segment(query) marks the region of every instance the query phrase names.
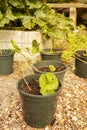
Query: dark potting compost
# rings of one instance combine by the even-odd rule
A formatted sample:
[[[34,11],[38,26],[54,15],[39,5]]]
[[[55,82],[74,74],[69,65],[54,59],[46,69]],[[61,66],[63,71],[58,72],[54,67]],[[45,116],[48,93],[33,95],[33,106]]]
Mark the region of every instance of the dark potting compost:
[[[49,66],[44,66],[37,68],[41,71],[46,72],[50,72]],[[65,66],[53,66],[56,68],[54,72],[58,72],[64,70],[65,68]]]
[[[37,80],[33,79],[32,78],[28,84],[28,85],[27,87],[26,83],[21,86],[21,90],[25,92],[26,93],[36,95],[41,95],[40,91],[39,82]],[[30,91],[28,88],[29,85]],[[58,89],[55,91],[56,92]]]

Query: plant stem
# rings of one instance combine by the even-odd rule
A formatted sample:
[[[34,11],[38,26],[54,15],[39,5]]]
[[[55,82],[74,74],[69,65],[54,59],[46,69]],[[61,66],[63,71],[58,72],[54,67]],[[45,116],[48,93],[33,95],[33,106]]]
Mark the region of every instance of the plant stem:
[[[24,81],[28,88],[28,89],[30,93],[31,89],[28,84],[25,78],[24,79],[24,75],[22,70],[21,68],[22,77]]]
[[[17,65],[20,70],[22,75],[22,77],[30,93],[31,89],[26,80],[23,72],[21,68],[22,67],[19,67],[21,65]]]

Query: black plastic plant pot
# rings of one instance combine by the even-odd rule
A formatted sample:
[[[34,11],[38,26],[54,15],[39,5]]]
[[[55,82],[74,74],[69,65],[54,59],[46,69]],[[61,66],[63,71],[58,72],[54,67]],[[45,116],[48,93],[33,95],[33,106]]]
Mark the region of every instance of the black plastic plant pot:
[[[22,89],[21,91],[21,87],[24,83],[24,81],[25,80],[21,79],[17,82],[17,87],[21,100],[21,101],[23,112],[24,119],[26,123],[32,127],[37,128],[43,128],[50,124],[53,120],[55,116],[55,112],[57,107],[57,102],[59,94],[60,95],[62,88],[61,84],[60,82],[60,86],[58,90],[59,91],[57,91],[53,94],[45,96],[41,95],[36,95],[25,93]],[[38,80],[38,79],[40,75],[36,74],[31,74],[33,75],[29,75],[25,77],[26,81],[28,82],[32,79]]]
[[[77,52],[76,50],[75,57],[75,74],[80,77],[83,78],[87,78],[87,56],[83,56],[83,54],[87,51],[82,50],[78,50]]]
[[[0,74],[3,75],[8,75],[12,73],[13,73],[13,64],[14,60],[13,62],[14,58],[14,53],[10,51],[12,50],[7,49],[1,50],[2,54],[0,56]]]
[[[55,60],[45,60],[43,61],[39,61],[33,64],[32,67],[32,68],[35,74],[36,72],[38,74],[47,73],[38,69],[41,67],[46,66],[53,65],[57,67],[61,67],[64,69],[57,72],[54,72],[54,73],[60,81],[63,81],[64,76],[67,69],[67,66],[62,62]]]
[[[41,53],[40,51],[41,59],[44,60],[56,60],[61,61],[61,59],[62,51],[58,49],[52,49],[52,50],[49,48],[45,48],[47,49],[42,49]],[[52,53],[53,50],[54,53]]]

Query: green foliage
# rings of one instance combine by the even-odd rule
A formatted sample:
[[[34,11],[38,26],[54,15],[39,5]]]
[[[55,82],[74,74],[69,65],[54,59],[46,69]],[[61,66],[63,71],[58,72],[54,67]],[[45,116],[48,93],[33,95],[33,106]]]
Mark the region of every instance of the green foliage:
[[[32,43],[32,54],[35,54],[39,52],[39,46],[40,44],[35,40],[33,40]]]
[[[35,30],[40,30],[42,34],[42,37],[44,37],[46,41],[51,38],[54,40],[53,47],[50,49],[54,48],[54,44],[56,44],[56,47],[60,45],[58,44],[62,44],[68,32],[72,31],[73,30],[75,25],[72,19],[65,17],[64,14],[59,14],[56,10],[51,8],[50,5],[46,4],[44,4],[40,1],[30,0],[4,0],[2,3],[0,0],[2,7],[2,9],[0,11],[0,29],[13,29],[20,30],[18,29],[25,30],[30,30],[28,31]],[[35,53],[39,51],[39,43],[37,46],[34,40],[34,46],[33,44],[32,52]],[[4,5],[5,9],[3,11],[3,7]],[[56,39],[57,42],[56,43],[54,39]]]
[[[40,93],[43,95],[53,94],[55,91],[56,90],[58,89],[59,83],[57,78],[56,75],[51,72],[46,72],[48,73],[42,74],[41,75],[39,79],[40,89]]]
[[[75,2],[77,0],[47,0],[47,2],[54,3],[60,3],[71,2]]]
[[[74,27],[74,22],[69,18],[67,18],[63,15],[65,14],[60,14],[50,7],[50,6],[39,1],[19,0],[6,0],[8,1],[4,1],[5,7],[5,11],[3,11],[3,8],[0,12],[0,28],[3,29],[14,29],[14,28],[19,30],[19,28],[23,30],[41,30],[42,34],[44,35],[46,39],[51,37],[54,38],[59,39],[60,34],[62,35],[61,38],[62,40],[62,36],[70,30],[72,30]],[[1,1],[1,5],[3,6],[3,4]]]
[[[9,4],[15,8],[19,9],[23,9],[24,8],[24,4],[23,0],[8,0],[8,4]]]
[[[67,42],[66,46],[67,46],[66,50],[63,52],[62,59],[65,61],[67,61],[71,59],[74,55],[77,50],[87,50],[87,34],[86,34],[81,30],[83,29],[79,27],[77,32],[72,32],[68,33],[67,38]]]
[[[12,38],[11,43],[12,45],[15,50],[14,51],[21,54],[23,52],[21,50],[13,39]]]
[[[25,54],[23,51],[12,38],[11,43],[12,47],[13,46],[15,54],[16,53],[18,53],[24,57],[28,63],[29,64],[31,64],[32,60],[30,57],[31,54],[37,54],[35,53],[39,52],[39,42],[38,44],[36,40],[33,40],[32,43],[32,48],[26,47],[25,50]]]
[[[55,65],[49,65],[49,68],[51,72],[53,72],[57,69],[53,66]]]
[[[3,13],[5,13],[7,6],[7,0],[0,0],[0,11]]]
[[[22,50],[12,38],[11,43],[12,47],[13,46],[15,54],[16,53],[18,53],[24,57],[28,63],[29,64],[31,64],[31,60],[30,57],[27,57],[26,54],[24,54]],[[30,48],[26,48],[26,50],[29,56],[30,52]]]
[[[49,65],[49,68],[51,72],[46,72],[45,74],[41,74],[40,78],[39,78],[40,92],[43,96],[44,95],[52,94],[56,91],[54,90],[57,90],[59,86],[59,82],[57,77],[56,76],[53,72],[54,72],[56,68],[52,65]]]
[[[0,12],[0,20],[4,19],[3,18],[3,15],[1,11]]]
[[[41,5],[39,1],[35,2],[36,1],[32,2],[31,2],[27,0],[19,0],[21,1],[17,0],[9,0],[5,1],[5,0],[2,2],[0,2],[2,7],[1,14],[2,12],[3,18],[2,20],[0,20],[0,27],[5,27],[3,28],[7,27],[11,27],[9,26],[13,27],[10,25],[13,21],[17,22],[18,20],[22,22],[21,23],[22,29],[24,25],[25,29],[27,29],[27,28],[29,25],[27,26],[26,22],[27,23],[30,24],[32,28],[28,28],[29,29],[32,29],[33,28],[31,24],[33,23],[31,22],[29,22],[29,17],[31,20],[31,16],[30,18],[31,15],[33,19],[35,16],[34,14],[37,9],[41,7]],[[9,16],[10,16],[8,19],[7,14],[8,16],[7,10],[10,10]],[[3,11],[3,6],[5,9],[5,11]],[[8,22],[5,20],[7,17],[8,21]],[[2,21],[3,20],[3,23]],[[18,28],[18,25],[17,26]]]
[[[48,72],[44,74],[41,74],[40,78],[39,78],[40,92],[42,95],[54,94],[52,93],[56,92],[54,91],[58,89],[59,83],[58,79],[54,73],[52,72],[54,72],[56,68],[52,65],[49,65],[49,68],[51,72]],[[31,63],[31,59],[24,54],[23,54],[22,50],[18,47],[17,43],[13,40],[11,40],[11,43],[13,47],[15,52],[20,54],[24,56],[24,57],[27,61],[30,66]],[[37,43],[34,39],[33,44],[35,47],[37,44]],[[27,52],[30,52],[30,48],[26,48]],[[34,51],[36,51],[35,49]]]
[[[27,54],[28,52],[30,54],[32,51],[32,54],[37,54],[35,53],[39,52],[39,43],[35,40],[33,40],[32,43],[32,48],[26,47]],[[22,54],[23,56],[23,53],[21,49],[13,39],[11,40],[11,44],[13,47],[15,52],[18,53]]]

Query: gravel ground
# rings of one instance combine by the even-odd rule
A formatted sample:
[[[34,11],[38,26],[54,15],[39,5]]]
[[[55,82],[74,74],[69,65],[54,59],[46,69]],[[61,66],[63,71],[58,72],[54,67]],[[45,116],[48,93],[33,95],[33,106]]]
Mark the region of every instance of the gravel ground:
[[[17,68],[17,64],[19,63],[15,63],[14,66],[14,73],[11,74],[7,76],[0,76],[0,130],[87,130],[87,79],[80,78],[74,74],[70,66],[68,68],[64,77],[62,92],[60,96],[58,101],[56,115],[56,119],[53,125],[52,126],[48,126],[43,129],[39,129],[33,128],[27,125],[23,119],[22,111],[21,107],[20,100],[18,92],[16,88],[16,82],[21,78],[21,74],[19,70]],[[33,73],[31,68],[29,67],[28,69],[27,67],[24,73],[26,75],[30,73]]]

